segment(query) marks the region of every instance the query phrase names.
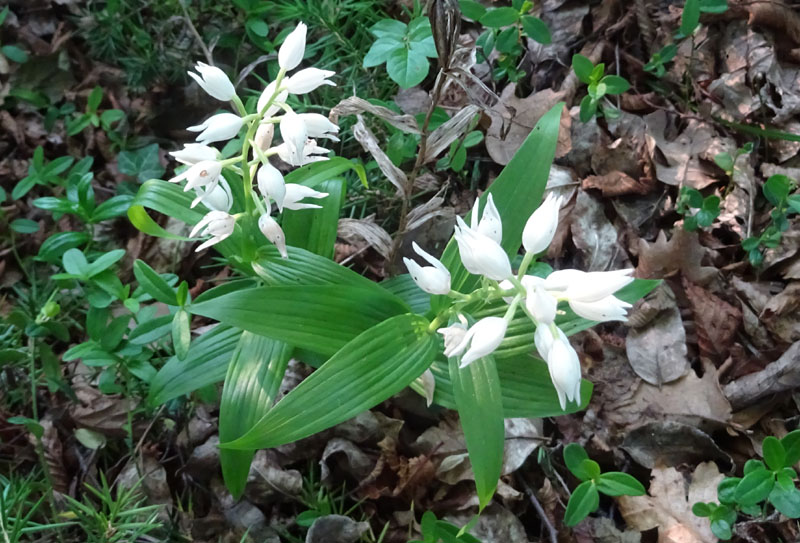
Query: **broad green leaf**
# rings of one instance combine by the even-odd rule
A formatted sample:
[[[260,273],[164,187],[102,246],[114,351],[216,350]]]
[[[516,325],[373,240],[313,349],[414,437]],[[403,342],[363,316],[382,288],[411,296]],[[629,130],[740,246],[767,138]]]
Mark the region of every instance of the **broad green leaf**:
[[[474,0],[459,0],[460,8],[463,16],[474,21],[478,21],[487,11],[487,8]]]
[[[3,54],[10,60],[19,64],[27,62],[28,58],[28,54],[24,50],[19,47],[15,45],[4,45],[1,49]]]
[[[735,494],[736,502],[741,505],[753,505],[759,503],[768,497],[774,485],[774,473],[765,469],[758,469],[745,475],[737,486]]]
[[[222,446],[239,449],[253,449],[274,447],[301,439],[349,419],[396,394],[421,374],[429,365],[437,349],[437,342],[427,329],[429,322],[422,317],[405,313],[383,321],[354,338],[311,375],[274,406],[245,436]]]
[[[528,36],[538,42],[545,45],[550,44],[552,41],[551,35],[549,29],[542,19],[529,15],[523,15],[521,19],[523,29]]]
[[[374,42],[363,59],[363,67],[368,68],[377,66],[386,62],[392,52],[405,46],[403,42],[393,37],[383,37]]]
[[[410,88],[422,82],[428,74],[429,68],[429,61],[425,55],[404,47],[392,51],[388,56],[386,62],[387,72],[391,79],[403,88]]]
[[[164,174],[165,169],[161,164],[159,157],[159,148],[158,144],[154,143],[133,151],[121,151],[117,157],[118,166],[121,173],[135,177],[141,182],[159,178]]]
[[[712,512],[712,508],[709,504],[701,502],[696,502],[692,507],[692,513],[696,516],[703,518],[710,516]]]
[[[413,312],[419,314],[425,314],[430,308],[430,295],[421,289],[413,280],[410,275],[406,273],[392,277],[381,282],[380,286],[399,297],[408,304]]]
[[[683,37],[687,37],[692,34],[699,25],[700,13],[700,0],[686,0],[683,10],[679,32]]]
[[[504,429],[501,387],[494,360],[490,355],[474,361],[465,368],[459,368],[458,357],[449,358],[449,369],[460,419],[475,480],[481,510],[489,503],[496,489],[502,469],[505,436]]]
[[[615,75],[607,75],[600,81],[606,85],[606,94],[616,95],[617,94],[621,94],[630,89],[630,83],[625,78]]]
[[[402,40],[406,33],[407,29],[407,25],[403,22],[391,19],[382,19],[375,24],[370,28],[370,32],[377,38],[392,37]]]
[[[733,504],[735,501],[735,494],[736,488],[741,480],[741,478],[735,477],[725,477],[719,484],[717,489],[718,495],[718,500],[723,504]]]
[[[584,83],[587,84],[591,83],[591,75],[595,67],[587,57],[576,53],[572,58],[572,66],[579,80]]]
[[[480,18],[480,22],[483,26],[491,28],[497,28],[510,25],[516,23],[520,16],[519,11],[509,7],[500,7],[498,8],[490,9]]]
[[[295,210],[285,210],[282,217],[281,225],[286,238],[287,245],[303,248],[313,253],[332,259],[334,254],[334,246],[337,236],[338,221],[342,204],[345,196],[346,186],[344,179],[332,179],[319,184],[315,189],[329,194],[319,201],[320,209]]]
[[[600,475],[597,481],[597,486],[599,491],[609,496],[620,496],[624,495],[631,496],[637,496],[644,495],[646,491],[643,485],[635,478],[627,473],[617,472],[608,472]]]
[[[782,438],[781,442],[786,452],[785,465],[790,466],[800,461],[800,430],[794,430]]]
[[[104,221],[113,218],[121,216],[125,214],[133,201],[133,197],[129,195],[118,195],[107,200],[100,204],[94,211],[91,216],[91,222],[95,223]]]
[[[8,226],[14,231],[23,234],[31,234],[36,232],[39,230],[40,226],[38,222],[28,219],[23,218],[19,218],[12,221]]]
[[[87,272],[89,276],[96,276],[109,268],[125,256],[125,249],[114,249],[116,250],[109,251],[101,255],[90,264],[89,263]]]
[[[775,485],[768,497],[769,501],[773,504],[778,511],[789,518],[793,519],[800,518],[800,492],[793,486],[790,488],[785,488],[780,485]]]
[[[220,441],[225,442],[232,441],[246,434],[270,409],[276,398],[293,349],[286,344],[247,332],[243,332],[229,365],[220,403],[219,428]],[[242,450],[220,449],[220,459],[223,475],[227,488],[235,498],[240,497],[244,490],[251,462],[255,451]]]
[[[193,225],[200,221],[204,215],[203,209],[199,206],[193,210],[189,207],[193,199],[192,195],[183,191],[181,187],[175,184],[156,179],[152,179],[143,183],[128,210],[128,216],[132,224],[141,231],[152,236],[185,241],[190,239],[166,231],[148,215],[146,209],[150,209],[178,219],[187,224]]]
[[[768,436],[762,441],[763,457],[765,462],[770,469],[774,471],[777,471],[784,467],[786,458],[786,452],[781,442],[776,438],[772,436]]]
[[[502,246],[512,258],[518,251],[521,244],[521,236],[524,226],[531,214],[538,206],[548,178],[551,164],[554,158],[563,103],[559,103],[542,117],[514,156],[480,199],[481,207],[485,206],[489,194],[493,195],[494,201],[503,218],[503,235]],[[450,269],[452,289],[464,292],[470,291],[477,283],[478,278],[469,274],[461,263],[455,241],[451,238],[440,260]],[[445,296],[433,296],[431,305],[434,310],[442,308],[447,302]]]
[[[576,525],[590,514],[596,510],[599,505],[599,495],[597,489],[592,481],[585,481],[578,486],[571,495],[565,512],[564,519],[564,524],[571,527]]]
[[[206,386],[223,380],[232,355],[242,333],[241,330],[222,325],[220,325],[193,340],[185,359],[181,361],[175,356],[171,357],[151,382],[147,403],[152,407],[156,407],[183,394],[187,394]]]
[[[140,287],[155,300],[168,305],[177,305],[175,292],[171,286],[154,270],[144,261],[138,259],[134,262],[133,269],[134,275],[139,283]]]
[[[144,345],[159,340],[167,334],[171,332],[173,315],[165,315],[144,321],[134,328],[128,336],[128,341],[137,345]]]
[[[264,287],[232,292],[205,302],[194,303],[189,307],[192,313],[214,319],[232,326],[281,341],[325,355],[332,355],[359,334],[389,317],[407,312],[408,308],[401,300],[385,291],[379,293],[372,289],[334,285],[318,286],[292,286]]]
[[[80,276],[88,275],[89,265],[82,251],[76,248],[66,250],[62,258],[63,266],[66,272],[73,275]]]
[[[366,187],[367,183],[365,170],[362,164],[340,157],[333,157],[328,160],[312,163],[293,170],[293,171],[285,176],[286,183],[299,183],[314,188],[324,182],[335,178],[346,171],[351,170],[355,172],[362,184]]]
[[[570,443],[564,447],[563,454],[563,458],[566,466],[575,476],[582,480],[590,478],[585,474],[581,468],[582,463],[589,458],[584,448],[579,443]]]

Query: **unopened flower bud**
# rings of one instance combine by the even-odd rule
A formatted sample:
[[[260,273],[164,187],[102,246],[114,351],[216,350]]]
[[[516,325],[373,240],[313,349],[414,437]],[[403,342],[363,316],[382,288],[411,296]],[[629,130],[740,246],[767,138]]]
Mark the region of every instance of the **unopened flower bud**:
[[[451,277],[449,272],[445,266],[437,259],[425,251],[415,242],[411,244],[415,252],[428,262],[432,266],[421,266],[414,261],[408,258],[402,258],[407,267],[412,278],[415,282],[422,290],[431,294],[437,294],[442,295],[450,293],[450,285]]]
[[[286,71],[291,71],[299,65],[303,58],[305,52],[307,28],[305,24],[301,22],[285,39],[279,50],[278,57],[279,66]]]
[[[235,89],[232,83],[225,73],[220,69],[202,62],[198,62],[195,68],[199,74],[192,72],[188,72],[189,76],[193,78],[204,91],[213,97],[221,101],[230,101],[235,95]]]
[[[272,143],[274,135],[274,123],[265,123],[259,125],[254,138],[255,145],[262,151],[267,151],[270,147]]]
[[[269,214],[264,214],[259,218],[258,225],[261,232],[268,240],[276,246],[283,259],[287,259],[288,255],[286,245],[285,235],[279,224]]]
[[[262,196],[270,198],[277,204],[279,211],[283,212],[284,203],[287,190],[283,175],[281,174],[279,170],[267,162],[262,164],[259,169],[257,175],[257,184]]]
[[[196,139],[199,142],[205,144],[212,142],[229,140],[236,136],[241,128],[243,123],[242,118],[237,115],[230,113],[220,113],[209,118],[199,125],[188,127],[187,130],[195,132],[201,132]]]
[[[541,204],[533,213],[527,221],[523,231],[522,238],[523,246],[526,252],[535,254],[541,252],[547,248],[551,242],[555,234],[558,224],[558,215],[562,199],[556,196],[551,192]]]

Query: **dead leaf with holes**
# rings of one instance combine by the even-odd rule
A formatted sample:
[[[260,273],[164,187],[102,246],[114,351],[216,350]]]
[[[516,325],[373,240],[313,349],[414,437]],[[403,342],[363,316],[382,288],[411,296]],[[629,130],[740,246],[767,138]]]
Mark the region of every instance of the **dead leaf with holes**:
[[[692,505],[697,502],[717,501],[717,486],[723,477],[714,462],[706,462],[697,466],[692,474],[688,484],[683,474],[674,468],[655,467],[651,473],[651,481],[647,496],[621,496],[618,500],[621,514],[629,527],[642,531],[658,528],[658,543],[717,543],[717,539],[711,532],[708,519],[697,517],[691,511]]]

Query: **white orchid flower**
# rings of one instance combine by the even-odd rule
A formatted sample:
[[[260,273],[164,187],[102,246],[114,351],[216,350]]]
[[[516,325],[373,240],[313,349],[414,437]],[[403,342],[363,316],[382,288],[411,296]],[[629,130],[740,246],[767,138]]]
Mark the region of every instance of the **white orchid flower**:
[[[213,187],[207,188],[199,187],[194,191],[198,194],[189,207],[193,208],[198,204],[202,202],[209,210],[223,211],[229,212],[233,204],[233,196],[230,187],[225,179],[220,177],[218,182]]]
[[[470,273],[482,275],[494,280],[501,281],[511,276],[512,272],[508,256],[499,244],[493,239],[470,228],[460,217],[456,217],[457,224],[454,236],[459,248],[459,252],[463,265]]]
[[[213,237],[200,245],[196,250],[196,253],[204,249],[222,241],[228,237],[233,233],[235,225],[235,218],[227,212],[214,210],[208,213],[195,225],[190,234],[190,237],[195,237],[199,235],[209,235]]]
[[[451,324],[447,327],[437,329],[437,332],[443,336],[444,344],[445,348],[443,354],[447,357],[453,356],[455,349],[459,346],[467,332],[468,327],[468,323],[466,319],[463,315],[459,314],[458,318],[460,322]]]
[[[545,285],[547,290],[560,292],[560,296],[570,301],[587,302],[595,302],[613,294],[633,281],[633,269],[625,269],[606,272],[584,272],[579,270],[569,269],[552,272],[545,280]]]
[[[485,317],[477,322],[466,332],[458,345],[451,349],[449,356],[457,356],[466,351],[462,357],[459,367],[462,368],[474,361],[490,354],[495,351],[502,341],[505,335],[507,328],[507,321],[500,317]]]
[[[278,52],[278,60],[280,68],[290,71],[297,67],[302,60],[305,52],[307,29],[306,25],[301,22],[285,39]]]
[[[215,160],[203,160],[191,166],[168,181],[173,182],[179,182],[185,179],[187,182],[184,188],[184,192],[200,187],[207,187],[211,189],[216,185],[220,177],[222,171],[222,167],[221,163]]]
[[[197,141],[203,144],[220,141],[225,141],[231,139],[237,135],[243,124],[243,119],[237,115],[230,113],[220,113],[209,118],[199,125],[188,127],[187,130],[200,133],[196,138]]]
[[[310,163],[329,160],[328,156],[316,156],[323,154],[328,154],[331,150],[318,146],[315,140],[308,139],[302,151],[302,156],[298,157],[296,154],[291,152],[285,142],[279,145],[270,149],[270,150],[278,155],[281,160],[292,166],[303,166]]]
[[[416,243],[416,242],[412,242],[412,246],[415,252],[430,264],[430,266],[421,266],[413,260],[408,258],[402,258],[413,280],[422,290],[431,294],[437,294],[442,295],[450,293],[450,286],[451,278],[450,273],[444,265],[437,259],[425,251]]]
[[[326,138],[338,143],[339,139],[336,135],[339,131],[339,127],[323,115],[315,113],[298,114],[306,126],[308,138]]]
[[[189,76],[193,78],[206,93],[220,101],[230,101],[236,95],[234,86],[226,74],[220,69],[202,62],[198,62],[195,67],[198,73],[188,72]]]
[[[267,239],[276,246],[283,259],[287,259],[288,255],[286,245],[286,240],[283,230],[274,218],[267,214],[263,214],[259,219],[258,224],[260,230]]]
[[[577,315],[590,320],[599,322],[614,321],[627,321],[627,311],[632,305],[619,299],[612,295],[593,302],[584,302],[576,300],[569,300],[569,305]]]
[[[263,196],[273,199],[277,205],[280,212],[283,211],[284,202],[286,194],[286,184],[283,176],[278,169],[265,161],[260,167],[257,173],[257,183],[259,190]]]
[[[568,401],[580,401],[581,369],[580,363],[577,353],[571,345],[564,332],[552,325],[542,325],[537,327],[535,335],[535,343],[540,354],[547,363],[552,382],[556,390],[561,408],[565,409]]]
[[[288,152],[290,160],[288,162],[292,164],[302,162],[304,148],[308,139],[308,132],[305,124],[300,116],[292,112],[286,112],[280,122],[280,126],[281,136]]]
[[[257,103],[257,111],[260,113],[266,106],[275,93],[276,89],[276,81],[272,81],[267,86],[260,96]],[[284,103],[288,96],[288,90],[282,90],[276,97],[274,101],[264,113],[264,117],[271,117],[281,109],[279,103]]]
[[[489,192],[486,204],[480,219],[478,221],[479,199],[476,199],[472,209],[471,220],[471,228],[477,232],[488,237],[499,244],[502,242],[502,222],[497,208],[494,203],[492,194]]]
[[[295,183],[288,183],[286,186],[286,191],[283,204],[284,209],[294,210],[320,208],[321,206],[314,204],[302,203],[303,198],[312,198],[319,199],[328,196],[328,193],[320,192],[301,184]]]
[[[558,300],[545,289],[545,282],[543,278],[527,275],[521,281],[526,290],[525,305],[527,311],[538,324],[548,325],[554,321],[557,311]]]
[[[176,160],[181,164],[192,165],[202,161],[207,161],[219,159],[219,152],[216,148],[197,143],[186,143],[183,149],[177,151],[173,151],[169,153]]]
[[[285,80],[285,87],[290,94],[298,95],[309,93],[323,85],[336,86],[336,84],[328,79],[333,76],[337,72],[315,68],[308,68],[300,71]]]
[[[558,215],[562,200],[561,196],[556,196],[551,192],[529,218],[523,230],[522,239],[523,246],[526,252],[536,254],[545,250],[550,244],[555,234],[558,224]]]

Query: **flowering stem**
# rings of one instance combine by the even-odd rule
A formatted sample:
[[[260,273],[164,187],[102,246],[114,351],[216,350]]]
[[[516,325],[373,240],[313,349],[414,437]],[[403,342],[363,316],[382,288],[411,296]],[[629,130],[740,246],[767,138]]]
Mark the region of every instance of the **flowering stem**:
[[[232,99],[233,102],[236,107],[238,112],[239,112],[240,116],[245,117],[247,114],[247,112],[243,102],[238,96],[239,95],[235,95]]]
[[[516,311],[517,307],[523,296],[521,294],[517,294],[512,301],[503,317],[503,319],[509,322],[512,320]]]
[[[521,280],[524,276],[533,260],[535,255],[527,251],[524,256],[521,264],[519,269],[517,279]]]

